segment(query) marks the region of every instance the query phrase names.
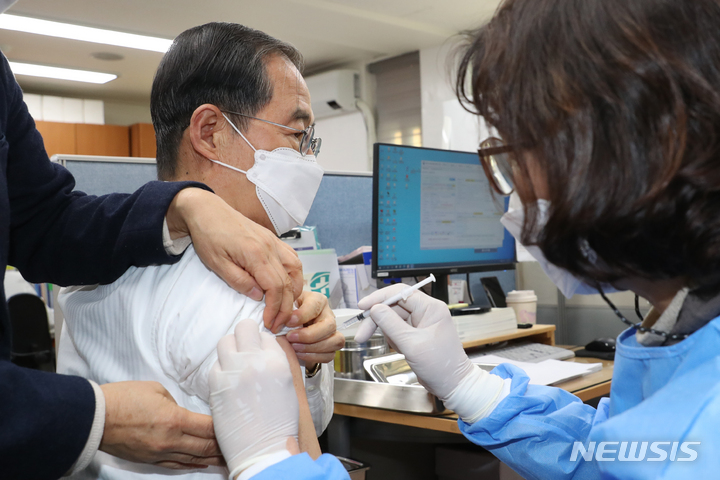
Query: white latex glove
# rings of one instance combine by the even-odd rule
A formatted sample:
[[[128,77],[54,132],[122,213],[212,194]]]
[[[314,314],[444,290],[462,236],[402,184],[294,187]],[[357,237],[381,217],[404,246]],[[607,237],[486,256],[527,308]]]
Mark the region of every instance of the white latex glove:
[[[364,310],[374,305],[370,314],[373,321],[383,332],[395,350],[402,353],[424,387],[443,401],[446,407],[456,412],[466,422],[473,423],[488,414],[497,402],[503,388],[504,381],[500,377],[487,373],[471,362],[465,353],[446,304],[417,291],[392,308],[379,303],[400,292],[408,286],[399,284],[377,291],[358,302],[358,307]],[[374,328],[361,325],[357,334],[365,334]],[[364,340],[355,335],[356,342]]]
[[[258,331],[257,323],[251,320],[243,320],[235,327],[235,334],[223,337],[218,344],[218,361],[214,366],[209,376],[210,398],[215,434],[230,471],[230,479],[256,463],[281,452],[298,453],[289,446],[296,445],[299,425],[299,406],[288,361],[284,352],[273,336],[267,333]]]

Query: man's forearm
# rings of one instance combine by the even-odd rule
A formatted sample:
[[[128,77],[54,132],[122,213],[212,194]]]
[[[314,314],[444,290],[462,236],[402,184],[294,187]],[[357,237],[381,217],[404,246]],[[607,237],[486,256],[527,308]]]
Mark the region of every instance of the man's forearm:
[[[295,352],[284,337],[277,337],[278,342],[286,354],[288,359],[293,377],[293,382],[299,405],[299,426],[298,441],[301,451],[306,452],[314,459],[317,459],[322,453],[319,446],[305,388],[302,371],[296,356]]]

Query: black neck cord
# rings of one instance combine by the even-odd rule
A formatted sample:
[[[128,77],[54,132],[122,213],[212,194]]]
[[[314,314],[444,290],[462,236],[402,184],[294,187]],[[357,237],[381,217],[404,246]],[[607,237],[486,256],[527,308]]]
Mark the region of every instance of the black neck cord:
[[[681,340],[687,338],[690,334],[673,334],[647,327],[641,326],[641,322],[633,323],[625,317],[613,303],[609,299],[604,293],[602,289],[598,286],[599,293],[603,299],[620,319],[621,321],[630,326],[643,333],[652,333],[666,338],[672,340]],[[642,322],[643,318],[639,308],[639,298],[637,294],[635,296],[635,312]]]

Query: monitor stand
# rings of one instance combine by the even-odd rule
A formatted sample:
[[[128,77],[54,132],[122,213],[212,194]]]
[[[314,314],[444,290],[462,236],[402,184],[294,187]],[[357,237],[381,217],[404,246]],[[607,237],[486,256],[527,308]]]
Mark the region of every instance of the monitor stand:
[[[431,283],[431,296],[447,304],[449,300],[448,291],[448,275],[444,274],[439,275],[435,275],[436,281]]]

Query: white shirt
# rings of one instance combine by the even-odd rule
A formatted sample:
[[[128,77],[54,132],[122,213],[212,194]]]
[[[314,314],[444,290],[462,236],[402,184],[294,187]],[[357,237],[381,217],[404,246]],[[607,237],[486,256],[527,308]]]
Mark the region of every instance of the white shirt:
[[[255,301],[236,292],[201,262],[191,246],[177,264],[140,268],[132,267],[112,285],[64,288],[57,299],[66,319],[59,345],[58,372],[82,376],[100,384],[130,380],[153,380],[162,384],[180,406],[199,413],[210,414],[207,375],[217,359],[216,346],[221,337],[231,333],[238,321],[249,318],[257,321],[260,329],[267,331],[262,322],[264,303]],[[98,451],[89,467],[71,478],[127,479],[132,478],[163,478],[183,474],[183,479],[227,479],[227,470],[212,467],[202,470],[177,472],[159,467],[131,463]],[[312,379],[306,379],[306,390],[311,411],[318,435],[327,426],[332,415],[332,369],[325,363],[321,372]]]

